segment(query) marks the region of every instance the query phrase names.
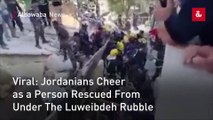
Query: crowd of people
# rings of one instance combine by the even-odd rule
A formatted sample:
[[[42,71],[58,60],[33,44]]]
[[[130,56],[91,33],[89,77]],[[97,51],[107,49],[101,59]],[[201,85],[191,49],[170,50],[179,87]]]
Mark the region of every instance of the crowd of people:
[[[27,12],[32,14],[39,13],[45,13],[47,17],[41,17],[33,16],[29,18],[33,26],[35,38],[35,47],[41,49],[40,40],[45,44],[50,42],[45,37],[45,33],[44,28],[49,26],[54,28],[60,44],[60,51],[63,55],[65,61],[69,59],[71,60],[73,67],[73,72],[76,76],[77,63],[80,63],[80,67],[81,69],[83,64],[80,58],[83,54],[87,58],[94,54],[107,43],[106,48],[102,56],[105,71],[104,74],[107,78],[116,79],[128,79],[128,81],[132,82],[137,91],[144,93],[143,99],[155,105],[152,86],[151,82],[154,82],[161,74],[164,59],[165,49],[165,43],[179,48],[183,48],[186,54],[184,59],[186,64],[213,73],[213,43],[210,39],[212,34],[212,7],[212,0],[200,1],[202,0],[183,0],[182,4],[174,5],[174,0],[168,0],[167,5],[168,6],[162,7],[159,1],[156,7],[154,16],[158,26],[150,31],[148,37],[145,34],[143,30],[138,30],[137,25],[137,16],[133,14],[133,27],[140,32],[134,33],[130,31],[131,25],[130,21],[127,21],[124,26],[120,15],[118,15],[118,21],[117,25],[121,28],[126,28],[124,29],[113,29],[108,25],[104,24],[101,22],[95,24],[95,31],[90,35],[88,32],[88,23],[81,23],[80,29],[71,36],[68,30],[63,25],[60,17],[53,21],[50,16],[49,1],[45,0],[40,1],[36,0],[32,0],[30,8]],[[22,33],[25,30],[19,14],[23,11],[16,0],[0,0],[0,47],[3,49],[9,49],[3,38],[6,38],[9,42],[12,37],[17,38],[16,31],[16,25]],[[191,11],[190,5],[199,6],[207,6],[207,21],[203,23],[194,23],[187,17],[191,15]],[[152,76],[148,76],[148,71],[145,67],[150,47],[157,51],[157,55],[155,64],[156,66],[155,74]],[[52,0],[52,4],[54,8],[54,12],[60,14],[62,11],[62,0]],[[189,43],[195,36],[199,36],[201,44],[199,45],[189,45]],[[178,14],[173,11],[178,6],[182,8]],[[112,87],[111,86],[110,90],[117,89]],[[120,102],[116,100],[115,102]]]
[[[152,81],[149,77],[146,70],[145,66],[147,59],[148,50],[149,42],[149,37],[145,37],[143,29],[136,33],[123,31],[118,29],[113,29],[110,25],[102,24],[96,26],[94,31],[90,36],[87,29],[88,25],[86,23],[82,23],[79,31],[74,33],[74,35],[70,37],[68,31],[60,24],[56,21],[54,21],[53,24],[58,36],[64,56],[64,60],[70,59],[73,65],[74,70],[76,70],[77,66],[77,62],[81,63],[79,56],[83,55],[86,57],[90,58],[91,55],[93,55],[101,48],[106,44],[106,47],[102,56],[104,63],[104,77],[111,79],[128,79],[134,85],[135,89],[143,94],[143,100],[147,101],[151,104],[154,104],[154,99],[152,85]],[[164,45],[155,42],[159,39],[154,32],[150,32],[150,37],[152,40],[151,44],[152,44],[153,49],[158,48],[161,57],[159,57],[160,61],[163,61],[161,56],[164,50]],[[148,113],[144,115],[139,115],[138,118],[145,118],[150,119],[154,117],[152,113]],[[154,80],[160,75],[160,71],[156,71],[156,75],[150,78]],[[111,101],[119,103],[124,100],[116,99],[111,98]],[[113,86],[109,88],[112,90],[117,88]],[[116,116],[114,113],[110,115],[112,118]],[[71,71],[76,75],[77,71]],[[143,102],[139,100],[138,102]],[[140,114],[140,112],[137,113]]]
[[[123,66],[132,66],[136,65],[139,69],[143,71],[147,58],[147,46],[148,40],[144,36],[144,31],[142,30],[138,33],[130,33],[131,24],[127,25],[129,29],[119,30],[110,30],[108,26],[101,23],[96,24],[96,30],[90,37],[88,31],[88,25],[84,23],[81,23],[81,29],[72,36],[70,36],[69,32],[65,28],[62,23],[61,18],[57,18],[54,22],[51,19],[49,7],[49,1],[47,0],[37,1],[39,0],[32,0],[30,7],[26,12],[31,14],[42,13],[46,14],[46,17],[30,16],[29,18],[32,24],[34,31],[35,47],[41,49],[40,38],[43,44],[50,43],[45,37],[45,32],[44,28],[47,26],[53,26],[57,34],[60,45],[60,50],[64,56],[64,62],[69,58],[71,58],[75,68],[76,64],[74,61],[77,61],[80,54],[82,54],[88,57],[92,55],[97,51],[109,40],[109,42],[102,58],[106,61],[106,70],[109,77],[118,76],[122,78],[126,77],[126,69],[128,69]],[[3,32],[8,41],[10,40],[10,36],[17,38],[16,31],[16,26],[18,26],[21,32],[24,32],[23,22],[22,22],[19,14],[23,12],[23,11],[19,4],[16,0],[6,0],[8,1],[1,0],[0,5],[0,44],[2,49],[9,49],[3,39]],[[156,70],[156,73],[152,79],[154,80],[160,75],[164,51],[162,43],[151,42],[154,49],[160,51],[157,59],[160,59],[155,63],[160,68]],[[52,4],[55,8],[55,13],[61,13],[62,0],[53,0]],[[151,31],[150,34],[153,41],[159,41],[158,39],[157,32]],[[121,23],[120,18],[120,14],[118,17],[118,23],[122,24]],[[6,29],[9,28],[10,32]],[[128,30],[130,32],[124,32]],[[11,35],[8,34],[11,33]]]
[[[16,27],[17,25],[21,32],[22,33],[24,34],[24,27],[23,22],[21,18],[21,15],[25,13],[33,13],[31,14],[37,13],[41,13],[46,15],[44,15],[39,17],[37,16],[33,16],[33,15],[29,17],[30,20],[34,29],[35,35],[36,47],[41,48],[39,42],[39,38],[41,37],[43,43],[48,43],[44,36],[44,27],[51,26],[51,19],[50,12],[49,1],[47,0],[32,0],[31,3],[29,10],[24,11],[20,6],[17,0],[1,0],[0,3],[0,45],[2,49],[9,49],[6,44],[4,38],[9,41],[10,41],[12,36],[14,38],[18,38],[18,37],[16,33]],[[54,9],[53,9],[56,14],[61,14],[62,10],[62,1],[60,0],[52,0],[52,5]],[[62,25],[61,16],[58,15],[56,19]],[[11,34],[11,35],[9,34],[10,32]],[[5,37],[2,36],[4,35]]]
[[[150,82],[155,81],[161,74],[163,64],[165,49],[164,43],[172,45],[178,47],[183,48],[186,54],[185,58],[186,64],[202,69],[207,71],[212,72],[212,42],[213,41],[209,40],[211,32],[207,30],[212,26],[205,26],[205,24],[200,24],[201,26],[205,28],[202,33],[198,26],[199,24],[194,24],[190,21],[185,21],[184,17],[192,15],[187,15],[182,11],[180,11],[180,14],[174,16],[170,16],[174,11],[174,9],[170,2],[173,0],[168,3],[166,8],[161,7],[157,7],[156,10],[158,14],[155,14],[155,16],[158,26],[150,31],[148,39],[144,35],[144,30],[137,33],[133,33],[129,31],[121,30],[112,30],[108,29],[106,25],[98,25],[94,33],[90,37],[88,33],[86,24],[82,24],[80,31],[74,35],[79,40],[78,45],[80,46],[78,50],[80,51],[88,57],[93,54],[106,43],[107,40],[109,40],[103,55],[102,58],[104,60],[105,68],[104,76],[108,78],[115,79],[119,78],[123,79],[127,79],[132,82],[137,91],[142,92],[145,96],[142,98],[153,104],[155,104],[153,96],[153,89]],[[151,78],[147,77],[147,70],[145,69],[145,65],[147,58],[149,43],[154,50],[158,51],[156,61],[156,70],[154,76],[151,76]],[[189,43],[195,35],[199,35],[201,39],[201,45],[189,45],[188,41]],[[212,25],[212,22],[210,18],[212,18],[212,14],[207,16],[209,20],[206,22],[210,25]],[[191,1],[189,2],[186,1],[182,3],[183,10],[185,6],[191,4]],[[183,31],[182,24],[186,26]],[[117,99],[113,102],[119,102],[119,99]],[[151,114],[148,118],[149,119],[153,117]],[[111,90],[118,88],[111,87]],[[194,2],[197,4],[199,2]],[[143,118],[142,116],[138,115]]]

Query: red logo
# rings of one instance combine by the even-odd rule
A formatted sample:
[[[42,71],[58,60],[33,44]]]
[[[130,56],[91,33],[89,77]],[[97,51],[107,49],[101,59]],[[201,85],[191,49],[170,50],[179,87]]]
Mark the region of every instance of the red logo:
[[[192,8],[192,21],[195,22],[205,22],[206,20],[206,8]]]

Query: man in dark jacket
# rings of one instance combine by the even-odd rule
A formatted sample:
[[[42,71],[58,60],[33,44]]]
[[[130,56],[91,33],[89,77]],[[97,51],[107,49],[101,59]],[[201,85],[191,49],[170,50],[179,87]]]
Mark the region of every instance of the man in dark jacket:
[[[90,41],[89,40],[89,35],[87,29],[87,24],[82,24],[80,31],[79,29],[80,41],[81,46],[80,50],[82,50],[84,54],[88,57],[92,54],[92,45]]]
[[[66,61],[68,59],[67,54],[68,51],[67,50],[69,46],[69,34],[67,30],[60,24],[59,23],[58,21],[53,21],[53,26],[57,33],[60,44],[60,50],[63,50],[64,56],[64,61]]]
[[[40,0],[39,9],[41,13],[46,14],[46,16],[41,18],[44,20],[43,21],[45,26],[47,26],[47,22],[50,27],[51,25],[51,19],[50,15],[49,4],[48,0]]]
[[[40,44],[39,43],[39,37],[41,37],[43,43],[48,43],[48,42],[45,37],[44,34],[44,27],[42,23],[42,18],[40,17],[32,16],[31,15],[30,20],[33,26],[34,30],[35,38],[36,42],[36,46],[37,48],[41,48]],[[40,12],[38,7],[38,3],[36,2],[32,3],[32,4],[31,8],[29,12],[33,14],[35,14]]]
[[[15,24],[17,24],[20,30],[23,32],[24,29],[23,24],[20,18],[19,13],[19,12],[23,12],[23,11],[16,0],[6,0],[5,2],[7,3],[8,9],[12,16],[12,20],[14,28],[15,28]]]
[[[71,60],[73,67],[72,73],[75,77],[77,75],[75,74],[79,71],[77,70],[79,69],[83,66],[83,62],[80,58],[79,48],[80,46],[79,40],[80,38],[79,33],[75,32],[74,34],[70,39],[67,47],[68,51],[68,55],[70,60]],[[79,62],[79,67],[78,69],[77,62],[78,64]]]

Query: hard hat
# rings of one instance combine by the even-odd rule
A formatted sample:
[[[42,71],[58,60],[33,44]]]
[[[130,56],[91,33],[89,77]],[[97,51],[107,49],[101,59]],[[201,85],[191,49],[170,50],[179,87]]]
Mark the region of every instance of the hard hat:
[[[137,34],[132,33],[130,33],[130,37],[134,37],[135,39],[136,35]]]
[[[140,43],[146,44],[147,42],[148,41],[144,38],[142,38],[138,40],[140,41],[138,42],[142,42]]]
[[[126,40],[130,39],[129,38],[129,36],[125,35],[123,39]]]
[[[122,42],[117,42],[117,46],[118,50],[123,51],[125,46],[124,47],[124,43]]]
[[[124,43],[128,43],[129,41],[129,37],[128,36],[124,36],[123,41]]]
[[[112,49],[110,52],[110,56],[117,56],[119,53],[118,49]]]

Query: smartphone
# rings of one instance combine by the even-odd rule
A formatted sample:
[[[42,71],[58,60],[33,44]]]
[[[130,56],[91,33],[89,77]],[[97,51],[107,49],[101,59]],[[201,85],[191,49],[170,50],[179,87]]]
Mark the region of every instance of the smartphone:
[[[166,7],[167,5],[167,0],[160,0],[161,5],[162,7]]]

